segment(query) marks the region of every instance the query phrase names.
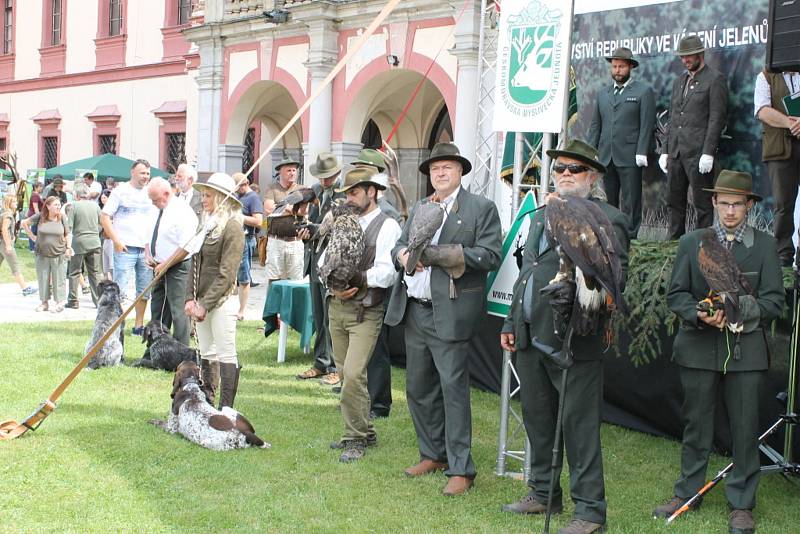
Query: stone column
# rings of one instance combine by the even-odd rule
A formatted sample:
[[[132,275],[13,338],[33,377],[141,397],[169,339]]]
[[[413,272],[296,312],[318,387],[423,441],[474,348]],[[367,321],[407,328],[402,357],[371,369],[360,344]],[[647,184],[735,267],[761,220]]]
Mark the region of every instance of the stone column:
[[[334,153],[339,160],[344,165],[346,165],[357,159],[358,154],[363,147],[362,143],[337,142],[333,142],[331,152]]]
[[[197,167],[199,171],[212,171],[223,170],[219,165],[217,148],[220,140],[220,124],[222,112],[222,91],[224,71],[223,64],[224,51],[220,34],[220,28],[218,24],[206,24],[190,31],[192,40],[197,45],[201,61],[197,78],[199,103],[198,108]]]
[[[234,145],[220,144],[218,147],[218,167],[214,170],[232,174],[236,172],[241,172],[245,147],[242,145]]]
[[[338,53],[337,42],[338,34],[333,20],[321,14],[318,18],[313,18],[306,21],[308,25],[308,35],[310,36],[309,57],[305,65],[309,70],[311,81],[311,94],[315,94],[317,90],[335,65]],[[309,166],[315,159],[318,153],[331,150],[332,114],[332,85],[328,84],[311,104],[309,120],[308,145],[304,151],[306,172]],[[306,174],[307,180],[310,175]]]
[[[456,107],[454,119],[454,141],[463,156],[474,164],[477,142],[477,121],[479,86],[478,73],[478,52],[480,25],[480,2],[473,2],[466,10],[460,20],[454,34],[454,48],[448,51],[458,59],[458,65]],[[465,179],[465,186],[469,184],[470,174]]]
[[[419,164],[430,155],[430,151],[426,148],[400,148],[396,150],[398,158],[399,172],[400,181],[405,191],[409,204],[409,208],[418,200],[427,195],[428,177],[418,171]]]

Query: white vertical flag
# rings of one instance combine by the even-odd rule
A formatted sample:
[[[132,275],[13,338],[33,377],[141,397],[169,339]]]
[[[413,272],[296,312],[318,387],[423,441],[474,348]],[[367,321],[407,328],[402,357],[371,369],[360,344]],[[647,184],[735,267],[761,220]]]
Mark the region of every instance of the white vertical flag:
[[[493,126],[495,131],[541,132],[556,133],[561,132],[565,98],[565,93],[568,89],[569,45],[572,21],[573,0],[503,0],[501,11]]]

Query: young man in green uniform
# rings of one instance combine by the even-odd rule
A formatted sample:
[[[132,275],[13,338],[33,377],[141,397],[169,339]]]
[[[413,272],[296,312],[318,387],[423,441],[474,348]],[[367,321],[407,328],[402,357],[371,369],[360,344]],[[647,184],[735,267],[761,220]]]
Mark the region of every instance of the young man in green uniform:
[[[682,442],[681,471],[671,499],[654,510],[653,517],[668,517],[704,485],[713,438],[715,405],[720,391],[729,420],[734,466],[726,481],[726,494],[731,510],[729,524],[731,534],[751,534],[756,530],[751,509],[755,507],[760,468],[758,445],[758,390],[764,373],[769,367],[768,349],[762,327],[779,315],[784,302],[781,271],[774,237],[748,226],[747,213],[760,198],[752,192],[752,177],[747,173],[724,170],[720,174],[713,190],[713,205],[717,216],[712,228],[720,242],[728,248],[750,288],[738,291],[743,330],[739,335],[739,351],[735,351],[735,335],[728,328],[724,311],[716,310],[711,314],[697,309],[697,303],[708,296],[709,289],[698,263],[698,251],[705,228],[688,234],[680,239],[667,300],[670,309],[679,316],[681,323],[673,348],[673,359],[679,366],[684,395],[682,410],[685,425]]]

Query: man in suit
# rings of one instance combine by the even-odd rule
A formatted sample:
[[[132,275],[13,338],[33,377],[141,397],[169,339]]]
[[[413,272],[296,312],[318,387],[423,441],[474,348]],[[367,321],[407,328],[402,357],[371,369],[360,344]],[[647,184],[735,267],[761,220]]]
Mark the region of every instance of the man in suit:
[[[733,455],[733,469],[726,478],[726,495],[730,509],[729,530],[732,534],[752,534],[755,530],[753,515],[760,470],[758,443],[759,427],[759,386],[769,365],[768,349],[763,328],[781,313],[785,297],[775,238],[747,225],[748,212],[760,198],[752,192],[752,177],[748,173],[722,170],[714,188],[709,189],[718,218],[712,228],[694,231],[680,239],[667,298],[668,307],[680,318],[681,324],[673,346],[673,360],[678,364],[684,393],[682,417],[685,422],[682,444],[680,476],[675,484],[673,498],[653,511],[654,517],[669,517],[705,484],[708,461],[713,439],[715,405],[720,398],[728,414]],[[748,287],[740,283],[739,306],[743,328],[738,335],[727,329],[727,317],[723,310],[700,311],[697,304],[709,295],[709,286],[700,270],[698,252],[702,237],[708,238],[708,232],[729,250]]]
[[[304,274],[309,276],[313,316],[316,335],[314,346],[314,364],[307,370],[297,375],[297,378],[303,380],[319,378],[327,385],[336,385],[342,380],[336,371],[328,326],[326,290],[319,280],[318,267],[319,255],[316,251],[317,241],[309,230],[301,230],[297,235],[305,242],[304,261]],[[315,162],[309,166],[309,173],[319,181],[311,186],[320,202],[309,207],[308,220],[313,224],[319,224],[332,207],[335,200],[345,198],[344,193],[335,191],[342,167],[335,155],[329,152],[322,152],[316,158]]]
[[[202,212],[202,201],[201,194],[195,191],[192,186],[197,180],[197,173],[193,166],[183,163],[178,166],[175,176],[176,183],[179,189],[178,198],[188,203],[194,212],[199,220]]]
[[[462,177],[471,171],[471,164],[452,143],[438,143],[418,169],[430,178],[432,187],[445,210],[445,220],[434,235],[420,262],[413,266],[413,276],[400,276],[393,289],[385,321],[390,327],[405,323],[407,382],[407,398],[418,441],[420,462],[404,471],[409,476],[414,477],[441,470],[450,478],[442,493],[450,496],[464,493],[472,487],[476,471],[471,454],[471,419],[468,359],[469,350],[468,341],[485,312],[485,288],[487,273],[499,267],[501,259],[501,226],[496,206],[487,199],[470,193],[461,186]],[[405,269],[408,258],[409,231],[419,205],[432,201],[426,198],[417,203],[392,253],[398,268]]]
[[[723,75],[704,63],[704,47],[698,36],[687,36],[680,41],[677,53],[686,69],[673,83],[670,105],[670,116],[666,138],[658,164],[668,176],[669,187],[668,204],[670,215],[670,239],[677,239],[685,233],[687,190],[691,187],[698,228],[709,227],[713,222],[713,212],[710,195],[707,191],[713,184],[713,167],[721,135],[727,124],[728,89]]]
[[[520,378],[520,395],[524,424],[532,445],[531,477],[528,482],[531,491],[521,500],[503,507],[504,511],[525,514],[542,514],[546,512],[551,480],[551,465],[562,371],[550,358],[531,344],[533,337],[556,349],[560,349],[561,343],[554,334],[553,312],[549,298],[542,296],[539,291],[549,284],[559,270],[559,254],[550,246],[546,235],[544,209],[535,214],[531,223],[521,269],[513,290],[514,299],[502,329],[500,340],[502,348],[516,353],[516,368]],[[574,363],[568,372],[563,418],[563,440],[570,468],[570,495],[575,505],[573,520],[558,534],[586,534],[604,532],[606,520],[606,508],[600,435],[603,366],[602,357],[606,347],[603,330],[587,336],[574,336],[572,344]],[[629,219],[618,210],[602,200],[604,196],[598,182],[605,169],[593,147],[580,140],[573,140],[562,150],[547,150],[548,155],[555,160],[553,167],[557,195],[572,195],[592,199],[610,219],[621,248],[618,252],[623,271],[627,271],[627,260]],[[553,491],[552,511],[559,514],[563,508],[560,484],[561,459],[559,459]]]
[[[621,46],[606,60],[611,63],[611,76],[614,82],[598,92],[589,132],[589,143],[598,149],[600,162],[607,168],[602,182],[610,205],[620,208],[620,189],[622,193],[621,211],[631,217],[630,237],[635,240],[641,223],[642,209],[642,188],[643,168],[647,168],[655,121],[655,98],[651,88],[631,78],[631,70],[639,66],[630,49]]]

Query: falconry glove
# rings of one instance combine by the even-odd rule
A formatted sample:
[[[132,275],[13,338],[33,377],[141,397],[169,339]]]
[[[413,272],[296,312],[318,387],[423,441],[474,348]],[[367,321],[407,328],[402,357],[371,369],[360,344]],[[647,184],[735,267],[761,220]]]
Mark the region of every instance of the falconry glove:
[[[358,271],[353,275],[348,283],[350,287],[355,287],[360,289],[367,287],[367,275],[366,271]]]
[[[575,281],[565,279],[555,283],[549,284],[540,291],[542,295],[549,297],[549,301],[553,312],[554,332],[559,339],[563,340],[572,315],[576,295],[577,287]]]
[[[449,275],[450,281],[450,299],[456,299],[456,293],[454,280],[459,278],[465,273],[465,262],[462,245],[460,244],[448,244],[444,245],[428,245],[423,251],[420,260],[424,266],[437,266],[443,269]]]
[[[742,333],[748,333],[754,331],[760,326],[761,320],[761,312],[755,296],[749,295],[739,295],[739,302],[740,314],[743,324]]]

